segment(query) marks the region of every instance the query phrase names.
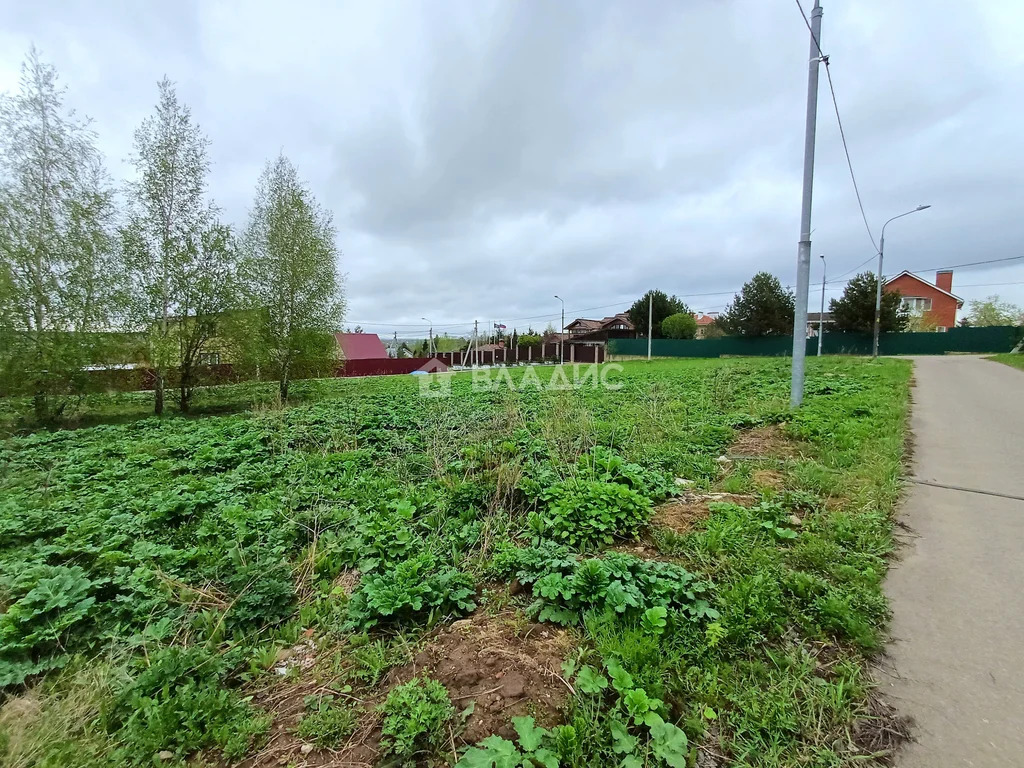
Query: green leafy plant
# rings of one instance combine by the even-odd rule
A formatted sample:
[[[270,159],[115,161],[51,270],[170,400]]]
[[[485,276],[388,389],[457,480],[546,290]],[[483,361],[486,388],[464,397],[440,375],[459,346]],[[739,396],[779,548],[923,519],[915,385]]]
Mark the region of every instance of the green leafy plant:
[[[294,610],[295,598],[295,587],[290,567],[280,559],[272,559],[269,563],[258,559],[241,565],[228,577],[228,586],[237,593],[228,616],[228,624],[233,628],[248,630],[279,624],[291,616]]]
[[[497,735],[492,735],[466,751],[456,764],[464,768],[533,768],[537,766],[545,768],[558,768],[560,764],[557,749],[556,736],[552,731],[536,726],[533,716],[512,717],[512,722],[517,734],[517,743],[505,739]]]
[[[435,557],[429,553],[423,553],[376,575],[364,576],[357,590],[353,593],[349,605],[350,624],[355,627],[366,629],[382,623],[412,623],[435,616],[465,613],[475,609],[473,580],[469,575],[448,566],[439,566]]]
[[[0,617],[0,688],[23,683],[27,677],[65,665],[69,658],[69,646],[82,645],[84,634],[83,625],[94,607],[95,599],[91,594],[96,585],[88,577],[83,568],[76,566],[38,566],[19,575],[12,584],[11,591],[16,597]]]
[[[607,691],[616,695],[616,713],[609,722],[614,752],[623,756],[621,766],[643,766],[643,752],[648,752],[661,762],[673,768],[687,768],[688,739],[684,731],[677,726],[664,720],[668,713],[664,701],[649,696],[646,690],[635,686],[634,677],[614,658],[608,658],[604,664],[610,678],[610,682],[591,667],[581,667],[576,685],[582,694],[601,696]]]
[[[522,584],[531,584],[535,600],[528,610],[540,620],[563,624],[577,623],[587,611],[610,611],[620,614],[639,614],[652,607],[673,608],[681,610],[693,620],[718,618],[718,613],[710,604],[710,585],[696,578],[681,566],[657,561],[648,561],[619,553],[609,553],[605,557],[580,560],[571,558],[566,551],[550,547],[539,550],[526,548],[516,551],[505,549],[492,563],[492,571],[517,578]],[[655,613],[647,617],[649,623],[655,620]]]
[[[551,504],[543,511],[531,513],[529,520],[530,528],[539,539],[548,538],[581,549],[591,549],[599,546],[612,544],[615,540],[635,537],[641,527],[648,522],[653,512],[650,500],[626,485],[610,482],[587,481],[578,483],[566,483],[554,489]]]
[[[224,659],[199,648],[187,649],[171,647],[160,650],[152,657],[151,662],[121,693],[107,719],[108,726],[124,744],[119,757],[128,764],[148,764],[155,753],[168,749],[182,758],[199,749],[217,747],[229,759],[237,759],[246,753],[268,729],[270,717],[257,714],[238,694],[223,685],[228,670]]]
[[[318,747],[331,749],[339,746],[354,732],[358,719],[358,713],[352,708],[334,701],[332,697],[326,696],[315,700],[315,710],[302,717],[296,732],[299,738],[305,742],[312,743]]]
[[[381,709],[383,716],[381,745],[386,754],[394,755],[407,765],[423,763],[417,756],[436,754],[444,747],[447,737],[446,728],[456,713],[444,686],[440,682],[427,678],[414,678],[407,683],[395,687],[389,694]]]

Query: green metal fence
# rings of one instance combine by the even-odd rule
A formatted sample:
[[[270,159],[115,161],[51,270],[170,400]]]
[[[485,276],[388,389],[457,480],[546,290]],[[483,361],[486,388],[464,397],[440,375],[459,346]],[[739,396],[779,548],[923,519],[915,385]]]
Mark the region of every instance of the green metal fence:
[[[887,333],[880,337],[880,355],[933,355],[951,353],[1003,353],[1011,351],[1024,337],[1024,327],[998,326],[999,327],[953,328],[945,332]],[[694,340],[678,340],[658,339],[652,340],[652,355],[658,357],[690,357],[711,358],[725,356],[789,356],[792,350],[792,339],[788,337],[768,337],[754,338],[725,337],[716,339]],[[870,355],[872,346],[872,337],[866,334],[826,333],[823,340],[823,354]],[[647,339],[613,339],[608,342],[609,354],[623,356],[647,356]],[[817,338],[807,339],[807,355],[815,355],[817,351]]]

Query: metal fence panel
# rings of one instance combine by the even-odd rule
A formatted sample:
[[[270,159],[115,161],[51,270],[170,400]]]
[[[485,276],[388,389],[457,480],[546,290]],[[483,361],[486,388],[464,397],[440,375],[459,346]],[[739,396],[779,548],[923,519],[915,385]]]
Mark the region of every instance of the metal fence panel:
[[[972,328],[952,328],[945,332],[887,333],[880,337],[880,355],[925,355],[955,353],[991,354],[1009,352],[1024,338],[1024,326],[995,326]],[[715,339],[693,340],[656,339],[652,341],[652,357],[689,357],[712,358],[727,356],[786,356],[791,354],[792,343],[790,337],[764,337],[756,338],[725,337]],[[823,354],[870,355],[872,350],[872,337],[867,334],[843,333],[826,333],[823,339]],[[647,353],[647,339],[613,339],[608,342],[608,352],[615,355],[645,357]],[[812,356],[817,353],[817,338],[807,339],[807,355]]]

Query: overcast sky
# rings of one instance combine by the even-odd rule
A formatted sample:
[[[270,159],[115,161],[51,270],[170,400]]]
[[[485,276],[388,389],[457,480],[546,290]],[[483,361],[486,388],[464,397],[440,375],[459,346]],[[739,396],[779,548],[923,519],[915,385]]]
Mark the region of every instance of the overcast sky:
[[[475,319],[524,328],[559,321],[556,293],[565,298],[567,317],[612,315],[652,286],[683,296],[694,310],[719,310],[756,270],[770,270],[786,284],[795,282],[808,48],[808,32],[792,0],[546,1],[290,2],[0,0],[0,91],[16,87],[20,62],[32,42],[59,69],[71,106],[92,118],[112,175],[125,180],[133,129],[155,107],[157,79],[168,74],[212,141],[210,191],[230,224],[243,225],[261,165],[281,150],[293,160],[319,200],[334,213],[347,283],[348,324],[407,337],[425,331],[428,316],[438,332],[464,333]],[[886,274],[912,269],[934,280],[934,268],[1024,254],[1024,8],[1020,0],[828,0],[824,6],[822,46],[828,56],[862,198],[876,238],[883,220],[926,202],[934,208],[893,223],[886,232]],[[873,250],[857,207],[823,70],[820,95],[813,221],[812,311],[820,300],[821,252],[835,277],[872,258]],[[995,293],[1024,305],[1023,260],[954,272],[954,292],[968,300]]]

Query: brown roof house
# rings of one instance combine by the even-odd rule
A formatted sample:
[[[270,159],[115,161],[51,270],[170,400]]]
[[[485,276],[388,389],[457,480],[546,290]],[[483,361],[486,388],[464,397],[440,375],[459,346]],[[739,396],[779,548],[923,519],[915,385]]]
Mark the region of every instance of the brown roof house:
[[[570,340],[602,341],[612,338],[634,338],[637,330],[626,312],[622,312],[599,320],[595,319],[577,318],[565,327]]]

